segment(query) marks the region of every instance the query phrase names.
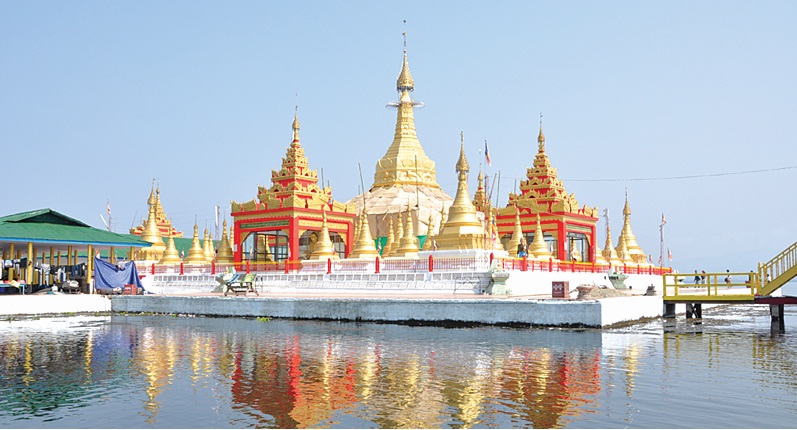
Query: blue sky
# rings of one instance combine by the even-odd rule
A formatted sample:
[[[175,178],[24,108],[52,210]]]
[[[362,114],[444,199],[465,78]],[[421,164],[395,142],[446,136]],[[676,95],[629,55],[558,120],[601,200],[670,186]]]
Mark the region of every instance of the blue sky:
[[[416,82],[414,97],[427,105],[415,114],[419,140],[438,167],[438,183],[453,196],[460,130],[464,132],[469,162],[476,169],[485,138],[493,161],[486,174],[502,174],[497,200],[500,205],[532,164],[541,111],[549,156],[568,190],[583,204],[609,209],[614,240],[621,229],[624,194],[628,190],[634,232],[643,249],[658,259],[660,215],[666,215],[665,240],[678,270],[750,270],[797,240],[793,185],[797,180],[797,103],[795,45],[797,41],[797,2],[642,2],[413,2],[202,1],[126,2],[0,1],[0,141],[8,191],[0,204],[2,214],[49,207],[101,228],[107,199],[111,202],[115,231],[124,232],[145,217],[152,178],[159,180],[163,205],[176,227],[190,234],[194,221],[213,227],[214,206],[254,199],[258,185],[270,185],[271,170],[279,167],[290,140],[294,106],[298,104],[302,143],[310,162],[332,186],[335,199],[347,200],[359,193],[358,162],[369,188],[375,165],[392,141],[396,112],[383,106],[396,98],[395,81],[400,69],[405,18],[410,69]],[[600,220],[600,247],[606,240]]]

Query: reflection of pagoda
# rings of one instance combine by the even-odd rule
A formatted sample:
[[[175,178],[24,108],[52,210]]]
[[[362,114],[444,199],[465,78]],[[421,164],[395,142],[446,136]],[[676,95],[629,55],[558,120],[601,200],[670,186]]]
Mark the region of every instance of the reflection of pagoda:
[[[535,157],[532,168],[527,169],[527,179],[520,182],[521,195],[510,193],[507,206],[499,210],[498,221],[498,229],[503,241],[507,241],[511,238],[515,224],[516,206],[519,213],[521,228],[528,244],[532,244],[539,214],[544,239],[555,259],[570,260],[573,246],[583,261],[595,261],[596,241],[597,208],[579,207],[574,194],[568,194],[551,163],[545,151],[545,138],[541,125],[538,140],[538,152]]]
[[[240,203],[232,201],[234,261],[240,262],[246,259],[258,262],[308,259],[316,250],[316,244],[331,244],[340,257],[347,256],[353,243],[353,220],[356,216],[348,205],[333,200],[331,187],[319,188],[317,171],[309,169],[309,164],[299,139],[299,122],[296,114],[293,123],[293,138],[282,161],[281,170],[272,170],[270,189],[259,185],[256,199]],[[329,238],[320,237],[326,223]]]
[[[153,179],[153,185],[151,193],[148,199],[148,204],[150,207],[154,206],[155,212],[155,223],[160,237],[172,237],[179,238],[183,236],[182,232],[176,230],[168,219],[162,207],[159,192],[159,186],[156,190]],[[139,226],[130,229],[130,234],[141,236],[145,233],[147,220],[146,217]]]
[[[427,156],[417,136],[414,118],[414,109],[423,104],[413,100],[410,93],[414,91],[414,81],[410,73],[407,57],[407,53],[405,48],[402,68],[396,83],[396,88],[399,94],[399,101],[387,104],[398,111],[393,141],[382,158],[377,163],[372,187],[365,194],[354,197],[348,202],[357,208],[357,213],[361,212],[364,200],[367,209],[368,219],[372,237],[385,241],[388,235],[390,221],[397,225],[399,217],[405,217],[404,213],[408,205],[412,208],[410,214],[414,233],[419,236],[427,235],[430,221],[432,229],[440,223],[442,211],[450,205],[453,200],[446,192],[442,190],[436,180],[435,162]]]

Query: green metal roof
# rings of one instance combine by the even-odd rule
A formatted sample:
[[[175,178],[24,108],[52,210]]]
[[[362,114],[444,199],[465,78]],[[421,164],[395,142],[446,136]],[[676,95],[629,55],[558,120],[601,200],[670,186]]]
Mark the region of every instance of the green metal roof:
[[[119,234],[92,227],[86,224],[48,208],[0,217],[0,242],[22,244],[29,242],[51,246],[55,246],[59,244],[70,245],[90,245],[97,246],[146,247],[151,245],[135,236]]]

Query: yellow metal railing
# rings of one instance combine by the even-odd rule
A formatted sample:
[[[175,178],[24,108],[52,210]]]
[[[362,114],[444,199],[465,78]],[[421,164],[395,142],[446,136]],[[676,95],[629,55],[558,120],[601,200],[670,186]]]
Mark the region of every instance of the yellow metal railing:
[[[794,243],[776,256],[768,262],[763,264],[759,263],[759,277],[764,280],[761,295],[769,295],[797,276],[797,243]]]
[[[696,283],[695,274],[681,273],[663,274],[663,300],[668,301],[699,302],[746,302],[753,301],[760,292],[761,287],[759,274],[751,271],[746,273],[740,272],[699,273],[700,281]]]

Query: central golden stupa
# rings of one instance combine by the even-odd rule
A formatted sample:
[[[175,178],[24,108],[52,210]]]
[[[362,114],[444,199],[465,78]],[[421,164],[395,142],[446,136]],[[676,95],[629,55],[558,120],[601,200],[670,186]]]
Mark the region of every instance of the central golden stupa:
[[[356,207],[357,213],[361,213],[365,204],[371,236],[375,238],[385,238],[389,236],[389,224],[397,225],[402,213],[410,206],[409,216],[404,223],[412,222],[415,235],[422,236],[429,234],[430,225],[433,233],[440,224],[442,214],[451,204],[454,199],[441,189],[436,179],[435,163],[426,155],[417,136],[414,118],[414,109],[423,104],[412,99],[410,93],[414,91],[414,81],[410,73],[405,42],[404,57],[396,88],[399,94],[399,101],[387,104],[397,109],[398,113],[393,141],[384,156],[377,162],[374,177],[374,181],[369,191],[351,199],[346,203]]]

